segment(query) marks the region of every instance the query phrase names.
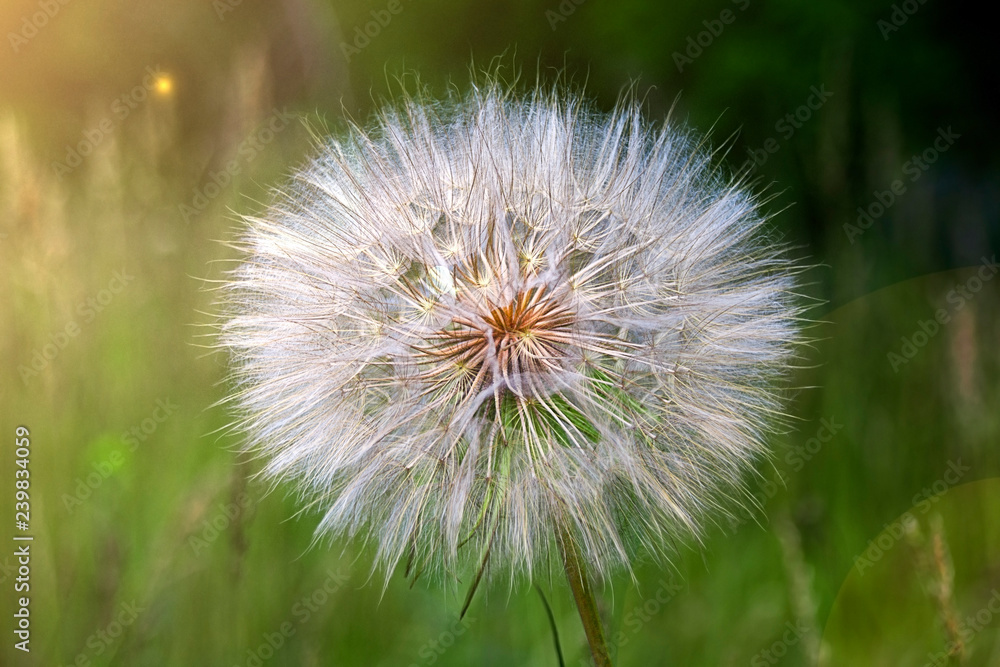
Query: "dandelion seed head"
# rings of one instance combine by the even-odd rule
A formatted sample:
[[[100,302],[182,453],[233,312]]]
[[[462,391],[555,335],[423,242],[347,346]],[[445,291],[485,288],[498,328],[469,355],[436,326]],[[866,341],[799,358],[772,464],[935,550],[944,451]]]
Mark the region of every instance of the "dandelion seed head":
[[[782,407],[779,385],[799,343],[799,307],[793,293],[795,266],[767,234],[757,199],[713,165],[713,157],[690,132],[671,124],[656,129],[643,120],[637,102],[625,100],[609,115],[592,111],[577,94],[561,89],[518,97],[492,82],[463,97],[434,103],[418,96],[382,112],[371,126],[328,141],[261,217],[248,220],[242,243],[247,255],[226,287],[228,309],[221,342],[232,354],[236,404],[249,447],[265,458],[265,474],[287,481],[323,514],[319,534],[365,538],[375,549],[375,562],[390,570],[404,558],[416,569],[450,573],[489,554],[489,573],[530,574],[550,559],[558,526],[573,531],[585,560],[602,576],[629,564],[642,549],[665,555],[674,539],[690,537],[741,495],[742,485]]]

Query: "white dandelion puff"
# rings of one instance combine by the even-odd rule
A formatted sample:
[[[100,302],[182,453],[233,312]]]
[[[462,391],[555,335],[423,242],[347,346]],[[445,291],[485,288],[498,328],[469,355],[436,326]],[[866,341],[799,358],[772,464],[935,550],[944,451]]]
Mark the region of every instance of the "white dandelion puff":
[[[639,550],[667,554],[672,540],[699,534],[706,521],[743,495],[743,479],[761,453],[783,402],[778,387],[796,352],[801,311],[794,291],[797,268],[765,232],[759,200],[713,166],[713,157],[689,132],[669,124],[656,129],[643,121],[637,102],[625,100],[610,115],[593,111],[576,95],[561,89],[519,97],[489,83],[464,97],[433,103],[417,96],[380,113],[373,126],[327,142],[263,216],[249,220],[241,245],[248,255],[226,286],[229,313],[222,327],[222,343],[232,354],[240,428],[266,463],[264,474],[291,484],[323,514],[318,534],[362,537],[374,546],[375,563],[389,571],[405,560],[414,571],[456,572],[489,556],[489,572],[528,576],[548,562],[562,534],[573,538],[586,565],[601,576],[628,565]]]

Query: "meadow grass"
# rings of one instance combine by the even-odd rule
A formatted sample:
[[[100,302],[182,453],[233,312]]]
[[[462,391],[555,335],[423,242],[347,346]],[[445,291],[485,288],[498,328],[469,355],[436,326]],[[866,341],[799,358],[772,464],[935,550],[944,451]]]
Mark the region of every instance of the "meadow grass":
[[[305,131],[292,126],[249,163],[197,216],[186,222],[177,206],[192,199],[191,180],[170,168],[175,137],[159,133],[163,111],[152,106],[63,180],[37,159],[14,116],[1,123],[4,235],[0,242],[0,329],[7,379],[0,388],[5,439],[0,513],[9,545],[14,426],[31,429],[32,647],[30,657],[12,649],[10,614],[5,614],[0,660],[4,665],[556,665],[543,605],[528,586],[482,590],[462,624],[456,621],[468,577],[450,587],[420,580],[413,589],[399,572],[384,591],[370,571],[371,550],[361,543],[312,543],[320,512],[301,509],[294,497],[254,480],[259,464],[236,453],[240,443],[224,429],[232,416],[216,404],[226,393],[226,358],[210,349],[215,297],[210,288],[235,256],[221,241],[232,238],[237,213],[259,211],[269,183],[278,183],[309,149]],[[993,479],[999,474],[997,390],[1000,280],[988,281],[958,309],[946,296],[978,272],[972,267],[899,283],[834,309],[816,309],[815,343],[789,409],[797,428],[773,442],[774,454],[747,483],[761,506],[714,528],[700,545],[683,545],[672,564],[646,562],[598,590],[608,633],[619,665],[916,665],[947,646],[948,634],[933,595],[935,579],[919,566],[933,517],[940,515],[954,570],[952,602],[961,615],[982,609],[998,580],[1000,496]],[[589,654],[568,589],[557,571],[542,584],[554,611],[568,665],[584,664]],[[924,537],[898,538],[873,567],[860,574],[856,561],[885,528],[908,510],[917,518]],[[968,640],[963,665],[988,665],[1000,660],[999,617]],[[942,307],[950,319],[895,371],[886,358]],[[32,356],[74,322],[78,329],[41,369],[31,369]],[[939,495],[934,487],[958,459],[969,471]],[[14,608],[13,573],[3,568],[2,609]],[[850,259],[832,255],[820,280],[833,280]],[[824,418],[839,426],[826,443],[817,438]],[[11,550],[4,546],[0,563],[9,565]]]

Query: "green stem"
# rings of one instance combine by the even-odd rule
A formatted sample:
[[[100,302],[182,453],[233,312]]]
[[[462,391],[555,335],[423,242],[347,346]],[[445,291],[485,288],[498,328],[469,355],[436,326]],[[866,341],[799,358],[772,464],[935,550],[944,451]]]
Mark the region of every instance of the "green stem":
[[[557,656],[559,667],[565,667],[565,664],[561,649],[556,622],[550,606],[541,588],[536,583],[535,587],[540,596],[543,603],[553,636],[554,644]]]
[[[579,549],[570,530],[560,525],[557,529],[557,542],[561,551],[567,576],[585,631],[596,667],[613,667],[593,592]]]

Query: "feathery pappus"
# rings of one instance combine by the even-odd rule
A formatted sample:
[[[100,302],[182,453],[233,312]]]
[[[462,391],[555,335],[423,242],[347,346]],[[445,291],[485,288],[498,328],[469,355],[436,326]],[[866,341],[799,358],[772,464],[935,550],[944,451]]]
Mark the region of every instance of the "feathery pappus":
[[[759,199],[713,164],[714,157],[692,133],[670,122],[656,128],[643,119],[638,101],[624,99],[611,114],[594,111],[580,95],[559,87],[519,96],[489,81],[466,95],[435,102],[418,95],[380,112],[372,124],[327,141],[262,215],[248,220],[240,245],[247,255],[225,286],[227,309],[221,341],[231,354],[239,422],[250,449],[266,460],[264,474],[286,482],[323,515],[319,535],[361,537],[375,548],[375,563],[390,571],[402,561],[413,572],[453,572],[488,560],[490,574],[530,575],[551,558],[558,530],[573,536],[587,564],[602,576],[629,564],[640,550],[668,555],[671,541],[696,536],[711,517],[745,495],[744,483],[782,406],[781,380],[797,352],[802,308],[794,291],[798,267],[767,231]]]

